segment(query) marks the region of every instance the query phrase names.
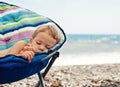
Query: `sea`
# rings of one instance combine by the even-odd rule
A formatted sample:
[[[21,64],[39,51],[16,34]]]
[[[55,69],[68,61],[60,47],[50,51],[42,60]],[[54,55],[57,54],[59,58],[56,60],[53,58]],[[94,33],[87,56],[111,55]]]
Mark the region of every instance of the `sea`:
[[[66,34],[67,38],[66,42],[60,50],[60,59],[57,60],[60,62],[57,62],[59,66],[60,65],[73,65],[94,64],[116,63],[120,63],[120,35],[118,34]]]

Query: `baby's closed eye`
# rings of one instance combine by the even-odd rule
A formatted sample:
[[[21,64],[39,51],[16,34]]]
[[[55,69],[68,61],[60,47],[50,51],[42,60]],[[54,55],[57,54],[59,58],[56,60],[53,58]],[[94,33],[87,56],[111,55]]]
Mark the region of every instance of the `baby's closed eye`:
[[[36,42],[39,46],[42,42],[39,41]]]

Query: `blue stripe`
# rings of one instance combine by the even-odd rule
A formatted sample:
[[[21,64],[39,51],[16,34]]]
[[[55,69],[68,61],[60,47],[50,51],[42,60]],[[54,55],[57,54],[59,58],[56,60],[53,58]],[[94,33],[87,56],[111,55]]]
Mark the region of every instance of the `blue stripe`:
[[[0,17],[0,22],[2,22],[3,23],[9,21],[7,22],[12,21],[16,21],[16,19],[17,19],[21,16],[27,15],[24,17],[29,18],[31,17],[30,14],[36,14],[33,12],[31,12],[27,10],[22,10],[22,11],[11,13],[4,16]],[[37,14],[34,16],[39,16]]]
[[[0,6],[3,6],[8,5],[6,3],[2,2],[0,2]]]

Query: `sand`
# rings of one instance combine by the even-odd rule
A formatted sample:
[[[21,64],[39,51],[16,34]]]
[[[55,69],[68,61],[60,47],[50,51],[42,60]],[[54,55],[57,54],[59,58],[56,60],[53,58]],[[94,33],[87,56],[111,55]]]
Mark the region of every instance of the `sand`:
[[[45,78],[45,83],[46,87],[120,87],[120,64],[94,64],[92,65],[77,65],[61,66],[53,66]],[[38,80],[38,79],[37,75],[32,75],[34,76],[31,76],[25,79],[15,82],[8,84],[2,84],[0,87],[34,87],[34,86]]]

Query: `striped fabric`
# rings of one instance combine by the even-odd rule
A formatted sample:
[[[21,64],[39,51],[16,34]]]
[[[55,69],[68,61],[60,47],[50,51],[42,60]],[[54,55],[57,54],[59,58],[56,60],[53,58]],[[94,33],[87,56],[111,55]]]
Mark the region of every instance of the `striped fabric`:
[[[39,25],[44,24],[52,21],[50,20],[46,17],[36,14],[36,13],[26,9],[13,5],[2,2],[0,2],[0,50],[6,49],[10,47],[14,44],[19,40],[24,40],[28,42],[29,41],[29,37],[31,36],[33,32]]]

